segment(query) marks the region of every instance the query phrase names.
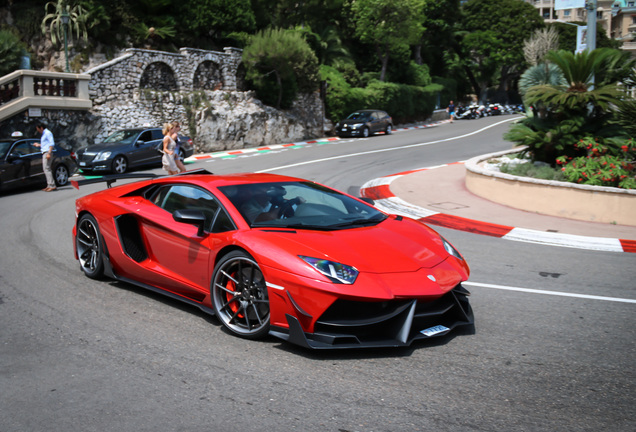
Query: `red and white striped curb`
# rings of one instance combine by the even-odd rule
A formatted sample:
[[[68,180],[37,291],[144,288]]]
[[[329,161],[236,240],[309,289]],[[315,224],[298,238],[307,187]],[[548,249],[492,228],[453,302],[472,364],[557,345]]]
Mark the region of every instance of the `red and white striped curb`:
[[[186,158],[185,161],[194,161],[219,158],[224,158],[275,150],[286,149],[292,147],[301,146],[311,144],[317,144],[341,140],[339,137],[330,137],[328,138],[324,138],[293,143],[281,144],[252,148],[222,151],[195,155]],[[443,120],[420,125],[402,127],[394,130],[395,131],[401,131],[434,127],[441,123],[447,122],[447,120]]]
[[[590,250],[614,252],[627,252],[636,253],[636,240],[593,237],[568,234],[547,232],[490,223],[442,213],[417,206],[407,202],[394,195],[390,189],[390,184],[399,177],[415,172],[438,168],[454,164],[447,164],[437,166],[408,171],[375,179],[364,184],[361,189],[361,196],[373,199],[377,207],[386,212],[405,216],[417,219],[428,224],[515,241]]]
[[[300,142],[283,144],[279,144],[254,148],[250,148],[224,151],[194,155],[186,159],[186,161],[194,161],[217,158],[222,158],[242,155],[282,149],[298,146],[335,141],[339,140],[338,136],[330,138],[326,138]]]

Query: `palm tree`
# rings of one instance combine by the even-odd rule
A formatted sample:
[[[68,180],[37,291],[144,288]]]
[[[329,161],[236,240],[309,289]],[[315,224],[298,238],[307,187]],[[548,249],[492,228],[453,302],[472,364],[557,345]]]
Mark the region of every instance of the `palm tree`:
[[[68,25],[71,29],[69,36],[71,39],[74,31],[77,39],[87,40],[87,23],[88,15],[86,11],[82,6],[78,5],[71,7],[66,0],[58,0],[57,3],[53,2],[46,3],[45,8],[46,14],[41,24],[42,33],[46,34],[49,30],[53,44],[57,44],[57,40],[63,38],[64,26],[64,19],[68,16]],[[54,8],[52,12],[48,12],[50,8]]]
[[[611,120],[625,95],[619,88],[616,81],[626,81],[629,68],[624,66],[629,63],[629,58],[624,56],[617,50],[604,48],[575,54],[565,51],[553,51],[548,53],[545,58],[556,66],[566,82],[554,83],[544,83],[529,87],[525,94],[525,104],[541,108],[541,115],[529,118],[512,126],[505,139],[521,144],[528,145],[534,159],[554,164],[557,157],[564,155],[576,155],[578,151],[575,145],[580,139],[587,136],[600,137],[611,137],[621,133]]]
[[[550,52],[546,56],[546,60],[555,64],[561,71],[567,83],[558,85],[544,84],[532,87],[526,92],[526,102],[532,105],[542,103],[552,108],[556,113],[573,112],[582,113],[592,107],[592,115],[597,116],[609,112],[622,98],[623,94],[618,88],[615,82],[609,82],[605,79],[595,84],[595,76],[604,77],[609,76],[608,65],[620,55],[616,50],[603,48],[590,51],[586,51],[576,54],[563,50]],[[619,78],[615,74],[613,78]]]

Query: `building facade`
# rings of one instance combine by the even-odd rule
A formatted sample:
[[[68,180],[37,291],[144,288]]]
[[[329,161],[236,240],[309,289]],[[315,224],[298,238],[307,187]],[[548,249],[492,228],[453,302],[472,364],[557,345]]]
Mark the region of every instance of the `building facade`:
[[[622,49],[629,51],[636,57],[636,0],[597,0],[597,9],[596,13],[597,23],[597,27],[602,29],[609,38],[619,40],[623,42]],[[587,22],[587,12],[586,8],[576,8],[561,10],[555,10],[555,0],[523,0],[534,6],[547,23],[559,22],[570,23],[583,23]]]

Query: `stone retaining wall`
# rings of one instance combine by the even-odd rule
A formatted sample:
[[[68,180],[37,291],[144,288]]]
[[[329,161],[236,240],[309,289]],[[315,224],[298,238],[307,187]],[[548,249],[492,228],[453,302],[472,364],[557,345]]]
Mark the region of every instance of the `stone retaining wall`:
[[[583,185],[565,182],[551,181],[515,176],[483,168],[483,163],[489,159],[511,153],[519,152],[519,148],[511,150],[479,156],[466,162],[466,176],[465,183],[468,190],[476,195],[507,206],[536,213],[578,220],[636,226],[636,190],[627,190],[618,188]]]

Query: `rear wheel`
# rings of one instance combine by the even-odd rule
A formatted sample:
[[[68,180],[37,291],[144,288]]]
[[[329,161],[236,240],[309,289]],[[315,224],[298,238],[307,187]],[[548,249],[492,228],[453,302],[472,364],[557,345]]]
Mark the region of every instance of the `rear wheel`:
[[[127,161],[125,157],[123,156],[117,156],[113,161],[113,171],[118,174],[122,174],[126,172],[128,167]]]
[[[388,136],[389,135],[392,133],[392,127],[393,126],[389,125],[386,128],[385,132]]]
[[[103,257],[103,248],[98,225],[94,217],[89,214],[85,214],[78,220],[76,239],[76,245],[81,269],[87,277],[95,279],[102,277],[104,272]]]
[[[211,285],[212,300],[215,313],[225,327],[232,333],[238,336],[249,339],[256,339],[261,338],[267,334],[269,330],[270,315],[268,295],[264,277],[257,263],[247,253],[240,251],[233,251],[221,259],[214,272]]]
[[[55,182],[57,186],[64,186],[68,184],[69,178],[69,172],[66,166],[62,164],[60,164],[55,168],[54,175]]]

